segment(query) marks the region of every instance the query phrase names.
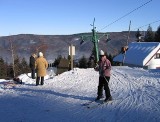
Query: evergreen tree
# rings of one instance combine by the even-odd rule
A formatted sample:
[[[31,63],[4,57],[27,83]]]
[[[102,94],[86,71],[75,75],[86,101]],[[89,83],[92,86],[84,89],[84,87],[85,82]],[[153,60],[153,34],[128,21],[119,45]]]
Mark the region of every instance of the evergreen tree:
[[[5,63],[3,59],[1,57],[0,59],[0,79],[5,79],[7,76],[7,68]]]
[[[160,26],[159,26],[155,34],[155,40],[156,42],[160,42]]]
[[[55,59],[54,63],[54,67],[57,67],[59,65],[60,61],[62,58],[62,56],[60,55],[56,58],[58,59]]]
[[[84,55],[79,61],[79,68],[87,68],[87,60]]]
[[[113,63],[113,58],[111,54],[110,53],[107,57],[108,59],[111,63],[112,65]]]
[[[69,54],[67,59],[70,60],[71,60],[71,56]]]
[[[21,65],[21,71],[20,72],[21,74],[30,72],[30,68],[25,59],[26,58],[22,58]]]
[[[91,68],[95,67],[96,62],[95,57],[96,57],[95,48],[93,48],[91,54],[89,58],[88,65],[89,68]]]
[[[20,60],[18,56],[16,56],[16,58],[14,60],[14,66],[15,72],[15,76],[17,76],[21,74],[21,64]]]
[[[154,31],[153,33],[152,28],[149,24],[145,38],[145,42],[154,42]]]
[[[8,63],[6,61],[4,64],[5,69],[4,67],[5,73],[5,79],[8,78],[7,70],[8,68]]]
[[[7,77],[9,78],[13,78],[14,77],[13,64],[11,64],[7,66]]]
[[[135,35],[137,39],[137,42],[140,42],[141,40],[141,36],[142,36],[139,30],[140,29],[138,29]]]
[[[91,57],[90,56],[88,63],[87,62],[88,68],[94,68],[95,67],[95,63],[93,58]]]

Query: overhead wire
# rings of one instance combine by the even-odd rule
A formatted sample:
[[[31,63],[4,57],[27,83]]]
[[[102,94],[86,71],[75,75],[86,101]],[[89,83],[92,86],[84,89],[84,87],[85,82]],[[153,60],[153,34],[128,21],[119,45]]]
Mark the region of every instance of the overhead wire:
[[[135,11],[141,8],[146,5],[152,1],[154,0],[149,0],[149,1],[134,9],[121,17],[116,20],[105,26],[101,29],[98,31],[100,31],[115,23],[125,17],[129,15]]]
[[[147,24],[134,29],[133,30],[139,29],[152,24],[159,22],[160,20],[158,20]]]

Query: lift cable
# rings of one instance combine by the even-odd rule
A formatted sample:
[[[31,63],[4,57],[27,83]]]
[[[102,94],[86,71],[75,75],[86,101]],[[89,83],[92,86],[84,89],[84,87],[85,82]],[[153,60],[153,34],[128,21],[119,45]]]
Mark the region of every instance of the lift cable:
[[[133,10],[124,15],[111,23],[107,25],[101,29],[98,31],[100,31],[115,23],[125,17],[129,15],[135,11],[141,8],[146,5],[152,1],[154,0],[149,0],[149,1],[145,3]]]
[[[155,23],[159,22],[160,20],[158,20],[147,24],[134,29],[132,30],[136,30],[144,27]]]

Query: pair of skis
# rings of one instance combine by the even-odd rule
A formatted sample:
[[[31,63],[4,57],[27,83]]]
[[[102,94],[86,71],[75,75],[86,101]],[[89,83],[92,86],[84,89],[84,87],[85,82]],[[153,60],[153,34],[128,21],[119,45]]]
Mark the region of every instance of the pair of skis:
[[[113,101],[109,101],[105,102],[104,100],[96,100],[98,101],[93,100],[95,101],[91,101],[83,104],[83,106],[87,108],[87,109],[91,109],[96,108],[103,105],[107,105],[107,104],[112,102]]]

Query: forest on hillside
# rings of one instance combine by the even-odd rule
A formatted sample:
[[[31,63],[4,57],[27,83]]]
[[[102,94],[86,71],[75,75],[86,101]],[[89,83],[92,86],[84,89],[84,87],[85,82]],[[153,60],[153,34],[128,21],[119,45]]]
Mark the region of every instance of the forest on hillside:
[[[10,43],[2,43],[2,39],[0,42],[1,45],[7,45],[9,48],[9,44],[11,44],[10,49],[12,51],[12,55],[9,57],[13,57],[10,59],[12,59],[10,63],[6,62],[8,61],[4,59],[6,58],[2,56],[0,58],[0,78],[5,78],[3,79],[11,78],[15,77],[21,74],[30,72],[29,63],[27,59],[26,61],[26,58],[22,56],[20,57],[16,51],[16,47],[17,48],[14,42],[10,41]],[[140,32],[139,29],[134,34],[134,35],[136,38],[136,40],[134,41],[141,42],[160,42],[160,26],[158,27],[156,32],[152,31],[152,28],[149,24],[147,31],[144,32]],[[82,55],[77,59],[79,60],[74,60],[74,67],[85,68],[90,68],[95,66],[95,51],[93,46],[90,47],[92,47],[90,52],[88,56]],[[59,54],[57,55],[56,55],[54,60],[51,62],[49,62],[49,66],[52,67],[57,67],[59,63],[62,58],[66,58],[70,63],[70,59],[69,55],[65,56]],[[33,48],[33,47],[30,49],[35,49],[34,51],[43,51],[45,55],[46,54],[47,54],[46,48],[48,48],[48,46],[42,41],[40,45],[44,44],[43,45],[43,46],[37,50],[37,48]],[[108,51],[104,50],[107,54],[109,59],[112,63],[113,66],[114,64],[112,61],[115,55],[113,55]],[[73,36],[69,35],[71,36],[62,36],[62,40],[67,40],[64,38],[68,38],[68,44],[69,42]],[[20,44],[25,46],[27,43],[23,41],[22,35],[21,37],[21,42]],[[117,54],[122,53],[123,50],[119,50],[117,53]],[[79,43],[81,41],[79,40],[75,43]],[[1,50],[3,47],[4,46],[1,46]],[[33,35],[29,35],[32,36],[35,38]],[[112,39],[111,37],[113,36],[110,36],[111,40]],[[32,39],[33,43],[35,42]],[[101,40],[105,40],[104,38]],[[42,35],[41,39],[43,37]],[[50,38],[52,37],[50,36],[49,36]],[[3,50],[0,51],[3,52]],[[50,57],[52,56],[50,55],[49,55]],[[123,44],[125,45],[124,42]],[[88,49],[87,46],[86,48]],[[29,55],[28,58],[29,60]],[[10,38],[9,36],[8,38]],[[54,38],[56,38],[55,36]],[[116,50],[115,48],[114,50]],[[76,36],[77,38],[77,35]]]

